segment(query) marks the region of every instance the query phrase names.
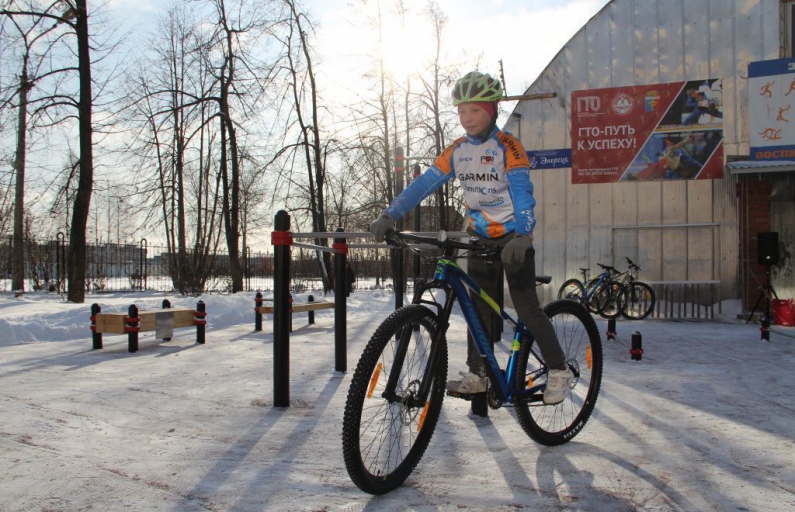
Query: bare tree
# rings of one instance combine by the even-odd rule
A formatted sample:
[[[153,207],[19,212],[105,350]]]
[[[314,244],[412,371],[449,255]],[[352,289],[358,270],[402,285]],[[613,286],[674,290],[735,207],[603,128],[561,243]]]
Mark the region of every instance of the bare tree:
[[[303,12],[299,10],[293,0],[283,0],[288,11],[283,27],[284,35],[282,39],[285,64],[282,68],[286,74],[292,110],[297,128],[297,142],[289,146],[302,152],[306,173],[306,184],[304,188],[308,201],[307,212],[311,221],[312,232],[327,232],[325,186],[327,180],[324,153],[324,147],[319,118],[319,93],[314,69],[310,39],[313,28],[310,21]],[[331,254],[323,251],[321,271],[325,292],[333,288],[333,274],[327,271],[331,265]],[[328,246],[328,239],[318,237],[314,243],[321,246]]]
[[[264,86],[269,80],[269,67],[261,64],[251,51],[259,40],[266,34],[272,23],[269,15],[270,3],[253,0],[242,0],[231,10],[224,0],[208,0],[214,8],[216,16],[215,31],[212,42],[216,52],[208,53],[210,69],[214,70],[218,82],[217,95],[208,99],[217,103],[221,141],[220,146],[220,162],[223,214],[233,292],[243,291],[243,276],[240,258],[240,204],[243,163],[238,131],[243,121],[256,110],[252,107],[260,97]]]
[[[420,99],[427,114],[425,122],[420,125],[426,137],[433,141],[432,153],[439,155],[451,140],[448,136],[449,126],[445,126],[443,119],[443,112],[449,100],[442,98],[442,89],[445,84],[449,85],[452,81],[444,72],[450,69],[442,64],[443,44],[444,31],[447,25],[448,18],[436,2],[432,1],[427,5],[426,14],[432,25],[436,43],[433,61],[429,64],[427,78],[422,77],[423,89]],[[436,201],[438,209],[439,229],[447,230],[451,228],[448,218],[451,204],[451,196],[449,182],[436,191]]]
[[[131,85],[129,93],[136,101],[128,107],[127,116],[137,135],[131,149],[141,160],[141,169],[144,174],[153,173],[154,180],[141,179],[156,183],[158,187],[144,188],[144,200],[152,199],[150,207],[161,210],[161,220],[168,250],[168,266],[175,288],[185,295],[201,293],[207,278],[215,231],[213,227],[217,210],[217,189],[211,194],[216,202],[213,208],[206,209],[207,195],[215,180],[208,171],[213,165],[211,141],[215,132],[203,98],[210,93],[212,81],[203,65],[202,52],[207,51],[196,32],[197,20],[189,18],[189,9],[174,4],[162,17],[149,45],[149,53],[138,63],[135,71],[126,82]],[[195,160],[194,190],[188,191],[186,169],[189,165],[187,156],[194,140],[198,140],[198,156]],[[195,217],[187,218],[188,204],[196,204]],[[196,230],[192,244],[188,237],[188,227],[193,224]],[[189,254],[190,245],[195,249]]]
[[[19,49],[18,83],[3,86],[0,104],[4,107],[15,107],[17,112],[16,123],[17,137],[13,164],[15,183],[13,223],[13,240],[12,289],[24,290],[25,266],[25,190],[28,132],[31,128],[29,121],[29,108],[33,105],[38,116],[64,101],[55,88],[31,99],[30,95],[36,85],[51,78],[75,71],[74,67],[51,66],[61,42],[62,31],[59,25],[74,17],[69,10],[64,14],[58,13],[59,2],[40,3],[35,1],[21,2],[12,1],[1,11],[9,30],[14,32],[13,38]]]

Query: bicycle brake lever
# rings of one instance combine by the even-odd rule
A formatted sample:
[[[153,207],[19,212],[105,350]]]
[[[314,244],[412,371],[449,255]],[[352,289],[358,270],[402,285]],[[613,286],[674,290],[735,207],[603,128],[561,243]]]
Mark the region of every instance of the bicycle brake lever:
[[[403,245],[402,241],[397,236],[398,232],[393,228],[389,228],[386,232],[384,236],[384,240],[389,247],[397,248]]]

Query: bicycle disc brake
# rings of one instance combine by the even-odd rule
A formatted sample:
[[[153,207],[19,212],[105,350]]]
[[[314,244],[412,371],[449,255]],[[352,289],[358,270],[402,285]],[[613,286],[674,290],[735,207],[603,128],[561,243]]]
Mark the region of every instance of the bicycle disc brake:
[[[409,383],[401,400],[401,406],[400,410],[401,418],[401,422],[403,426],[410,426],[422,408],[418,408],[412,404],[414,404],[417,391],[420,385],[420,380],[416,379]]]

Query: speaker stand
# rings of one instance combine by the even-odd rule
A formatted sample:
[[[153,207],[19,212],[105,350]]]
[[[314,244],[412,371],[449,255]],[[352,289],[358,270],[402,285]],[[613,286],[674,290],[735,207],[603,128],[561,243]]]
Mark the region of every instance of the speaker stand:
[[[763,323],[764,324],[766,319],[768,327],[771,319],[771,296],[778,300],[776,292],[771,283],[771,265],[766,263],[766,284],[762,286],[759,296],[753,309],[749,315],[746,323],[748,323],[756,312],[761,311],[759,308],[760,304],[764,299],[765,305]]]

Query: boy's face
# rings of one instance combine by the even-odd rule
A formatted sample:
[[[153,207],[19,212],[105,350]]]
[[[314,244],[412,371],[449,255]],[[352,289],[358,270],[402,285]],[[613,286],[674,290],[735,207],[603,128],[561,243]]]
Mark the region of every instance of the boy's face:
[[[489,126],[491,122],[491,118],[488,112],[480,106],[473,103],[463,103],[458,106],[459,121],[469,136],[477,136],[486,130]]]

